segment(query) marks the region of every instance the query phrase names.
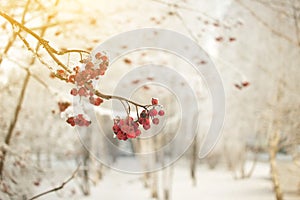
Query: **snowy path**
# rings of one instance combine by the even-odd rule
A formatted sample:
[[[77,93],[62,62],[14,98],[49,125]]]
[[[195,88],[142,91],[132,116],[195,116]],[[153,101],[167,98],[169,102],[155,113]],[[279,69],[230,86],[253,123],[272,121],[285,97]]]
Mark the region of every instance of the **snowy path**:
[[[269,170],[268,165],[264,163],[259,163],[254,173],[252,178],[243,180],[234,180],[230,173],[223,169],[210,170],[203,166],[198,168],[197,177],[197,186],[193,188],[191,179],[189,177],[189,170],[181,164],[176,164],[175,166],[172,192],[171,199],[176,200],[188,199],[192,200],[196,199],[209,200],[273,200],[274,196],[272,192],[272,183],[268,178]],[[128,174],[117,172],[113,170],[108,170],[105,174],[103,179],[96,187],[92,189],[91,196],[81,199],[84,200],[89,200],[108,199],[115,200],[124,198],[133,200],[138,199],[150,199],[150,190],[145,190],[141,181],[141,176]]]

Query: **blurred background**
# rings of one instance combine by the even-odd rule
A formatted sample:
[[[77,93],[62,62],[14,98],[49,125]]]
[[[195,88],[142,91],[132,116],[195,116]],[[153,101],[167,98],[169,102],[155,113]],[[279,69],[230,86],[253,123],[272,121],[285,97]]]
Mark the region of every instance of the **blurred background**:
[[[112,0],[108,1],[100,0],[18,0],[14,1],[2,0],[0,4],[0,104],[0,200],[18,199],[29,199],[53,188],[56,190],[35,199],[77,199],[84,200],[107,199],[158,199],[165,200],[198,199],[293,200],[300,199],[300,98],[299,94],[300,50],[300,0],[210,0],[178,0],[174,1],[156,0]],[[147,104],[154,95],[159,97],[167,112],[163,128],[155,131],[160,135],[155,140],[139,139],[132,141],[119,141],[113,138],[112,127],[112,103],[108,101],[95,111],[102,132],[88,139],[92,148],[88,151],[84,148],[75,128],[67,124],[64,117],[72,107],[72,96],[68,93],[73,86],[50,75],[59,67],[40,42],[25,30],[8,20],[5,14],[19,22],[44,39],[56,50],[79,49],[91,51],[102,42],[119,33],[140,28],[163,28],[181,33],[198,43],[208,55],[215,65],[222,79],[226,98],[226,115],[221,136],[217,144],[207,157],[199,160],[198,153],[209,128],[212,118],[218,111],[212,109],[210,93],[203,79],[187,63],[167,53],[148,50],[133,52],[121,57],[110,66],[106,74],[99,82],[99,89],[108,94],[113,93],[122,77],[131,71],[154,60],[174,68],[187,80],[186,84],[194,90],[199,109],[199,121],[196,138],[182,157],[173,164],[158,171],[149,173],[133,174],[117,171],[98,162],[94,155],[106,156],[113,162],[122,162],[130,166],[131,156],[118,154],[107,146],[103,137],[118,147],[135,152],[145,152],[159,149],[165,140],[170,140],[176,133],[176,124],[185,120],[193,120],[193,116],[180,116],[180,110],[185,102],[178,102],[176,95],[162,86],[155,84],[155,75],[140,77],[148,81],[131,95],[133,100]],[[57,56],[68,66],[77,66],[81,57],[74,53]],[[163,154],[148,162],[165,162]],[[125,89],[135,87],[138,80],[124,86]]]

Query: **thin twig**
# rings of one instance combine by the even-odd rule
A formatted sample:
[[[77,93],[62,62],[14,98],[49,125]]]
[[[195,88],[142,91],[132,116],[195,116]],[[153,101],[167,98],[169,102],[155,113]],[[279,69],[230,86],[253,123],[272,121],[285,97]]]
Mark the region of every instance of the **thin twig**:
[[[235,0],[235,1],[248,11],[255,19],[268,29],[275,35],[279,37],[284,39],[293,44],[297,44],[295,45],[299,46],[293,39],[287,36],[276,30],[272,27],[260,17],[248,6],[240,0]]]
[[[129,109],[126,108],[126,106],[122,100],[119,100],[123,106],[125,111],[126,111],[127,115],[128,117],[130,112]],[[127,103],[128,103],[128,102],[127,101]]]
[[[282,14],[287,17],[291,17],[291,15],[287,12],[286,11],[284,8],[284,6],[287,6],[285,5],[280,5],[280,7],[284,9],[280,10],[275,8],[277,7],[272,6],[275,5],[275,2],[273,1],[268,2],[260,0],[254,0],[254,1],[259,3],[273,11],[278,13]]]
[[[143,105],[135,102],[129,99],[119,96],[110,95],[104,94],[97,90],[95,90],[93,91],[95,95],[104,99],[108,100],[113,99],[120,100],[120,101],[122,100],[127,102],[133,105],[144,108],[145,109],[146,109],[152,105]]]
[[[39,30],[41,29],[54,27],[56,26],[69,24],[75,21],[73,20],[68,20],[66,21],[55,22],[51,23],[42,25],[41,26],[31,27],[31,30]]]
[[[50,193],[55,192],[64,188],[65,185],[69,183],[72,179],[74,179],[78,172],[81,165],[80,163],[70,177],[63,182],[62,183],[61,185],[46,191],[36,195],[30,198],[29,200],[33,200],[45,195]]]
[[[296,32],[295,35],[296,33],[296,37],[299,47],[300,45],[300,41],[299,30],[299,26],[298,21],[299,21],[298,19],[296,6],[291,2],[291,6],[293,10],[293,16],[295,27]]]
[[[2,63],[3,59],[3,55],[7,54],[7,53],[12,46],[16,39],[18,32],[16,32],[14,31],[11,36],[8,42],[5,47],[3,52],[1,56],[0,54],[0,64]],[[30,2],[30,0],[28,0],[25,6],[24,10],[22,14],[21,23],[22,24],[24,25],[25,23],[25,17],[28,11],[29,6]]]
[[[41,54],[39,54],[33,49],[31,47],[25,38],[19,33],[17,34],[18,36],[22,41],[28,50],[34,54],[42,64],[46,66],[52,73],[55,73],[54,69],[45,61],[43,59],[40,55]]]
[[[44,88],[48,90],[52,95],[58,95],[59,92],[54,90],[55,89],[50,88],[48,84],[37,75],[33,73],[26,67],[20,63],[18,61],[11,58],[8,58],[8,60],[14,63],[18,66],[23,70],[24,70],[30,74],[31,78],[32,78],[37,81],[37,83],[41,84]]]
[[[204,12],[194,7],[190,7],[182,4],[172,3],[160,0],[149,0],[151,1],[166,5],[170,7],[176,8],[180,8],[181,9],[190,11],[195,12],[198,14],[202,14],[201,15],[206,17],[214,21],[218,21],[218,20]]]

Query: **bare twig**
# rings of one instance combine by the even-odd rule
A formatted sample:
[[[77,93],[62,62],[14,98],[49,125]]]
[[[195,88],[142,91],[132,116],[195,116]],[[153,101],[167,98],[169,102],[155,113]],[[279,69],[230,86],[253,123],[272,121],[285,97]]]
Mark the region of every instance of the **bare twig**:
[[[268,1],[258,0],[254,0],[254,1],[259,3],[273,11],[278,13],[282,14],[287,17],[291,17],[291,14],[288,13],[285,8],[288,5],[283,4],[277,5],[278,6],[283,9],[277,9],[279,8],[274,6],[276,6],[276,3],[275,1]]]
[[[173,3],[168,2],[161,0],[149,0],[151,1],[166,5],[170,7],[183,9],[184,10],[190,11],[192,12],[196,12],[197,14],[201,14],[201,15],[214,21],[218,21],[218,20],[211,16],[201,10],[197,9],[198,8],[188,6],[183,4]]]
[[[19,33],[17,34],[24,44],[28,50],[29,51],[33,53],[40,62],[44,65],[53,73],[55,72],[53,68],[45,61],[43,59],[41,55],[40,57],[40,54],[33,49],[31,47],[25,38]],[[31,64],[33,64],[32,61]]]
[[[135,102],[129,99],[119,96],[110,95],[104,94],[97,90],[94,90],[94,93],[95,95],[107,100],[114,99],[120,100],[121,101],[125,101],[133,105],[144,108],[145,109],[146,109],[150,106],[152,105],[143,105]]]
[[[50,193],[55,192],[64,188],[65,185],[69,183],[72,179],[74,179],[78,172],[80,168],[81,164],[80,163],[70,177],[63,182],[62,183],[61,185],[53,188],[41,193],[34,196],[27,200],[33,200],[45,195]]]
[[[297,14],[297,9],[295,5],[294,6],[293,2],[291,2],[291,6],[293,11],[293,17],[295,26],[296,34],[295,32],[296,36],[296,37],[299,47],[300,45],[300,37],[299,33],[300,35],[299,28],[299,23],[298,25],[299,20]]]
[[[3,55],[7,54],[7,53],[13,44],[16,39],[18,32],[13,32],[11,37],[6,45],[2,54],[1,56],[0,54],[0,64],[2,63],[3,59]],[[28,0],[25,6],[24,10],[22,14],[21,23],[23,26],[25,23],[25,17],[28,11],[29,6],[30,2],[30,0]]]
[[[41,25],[42,26],[31,27],[31,30],[41,30],[41,29],[54,27],[56,26],[69,24],[75,21],[73,20],[67,20],[65,21],[55,22],[47,24]]]
[[[21,69],[26,71],[30,74],[31,78],[33,78],[35,80],[46,89],[53,95],[57,95],[59,93],[58,91],[54,91],[50,86],[49,88],[49,85],[37,75],[31,72],[27,67],[27,66],[22,65],[21,63],[16,60],[12,59],[13,58],[8,58],[8,60],[14,63],[20,67]]]
[[[300,46],[298,43],[291,38],[287,36],[276,30],[272,27],[265,21],[260,17],[248,6],[240,0],[235,0],[235,1],[248,11],[255,19],[268,29],[275,35],[279,37],[284,39],[293,44],[297,44],[295,45]]]

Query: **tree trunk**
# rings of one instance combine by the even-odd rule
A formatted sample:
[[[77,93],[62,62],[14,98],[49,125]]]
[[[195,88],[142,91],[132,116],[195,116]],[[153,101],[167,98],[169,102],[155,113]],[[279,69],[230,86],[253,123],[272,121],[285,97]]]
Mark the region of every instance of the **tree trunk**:
[[[89,160],[90,158],[89,153],[88,151],[84,149],[85,153],[84,151],[83,160],[83,176],[82,191],[85,196],[88,196],[90,193],[89,176]]]
[[[6,134],[5,141],[4,141],[7,146],[9,146],[14,130],[18,120],[19,114],[21,110],[21,106],[22,106],[25,95],[25,94],[30,77],[30,73],[28,71],[25,77],[24,82],[22,87],[21,92],[15,112],[11,123],[10,124],[7,135]],[[1,157],[0,164],[0,180],[4,179],[3,178],[4,165],[7,152],[8,151],[4,148],[0,150],[2,151],[2,153],[0,159]]]
[[[278,146],[280,138],[279,134],[277,133],[274,134],[274,135],[270,137],[269,142],[269,158],[271,173],[271,177],[273,184],[273,188],[276,196],[276,200],[283,200],[283,196],[282,191],[280,185],[278,170],[277,168],[276,155],[278,151]]]
[[[198,149],[197,145],[198,145],[197,141],[197,137],[195,137],[192,147],[191,162],[190,170],[191,176],[193,183],[194,186],[196,186],[197,182],[196,178],[196,174],[197,160],[197,149]]]

